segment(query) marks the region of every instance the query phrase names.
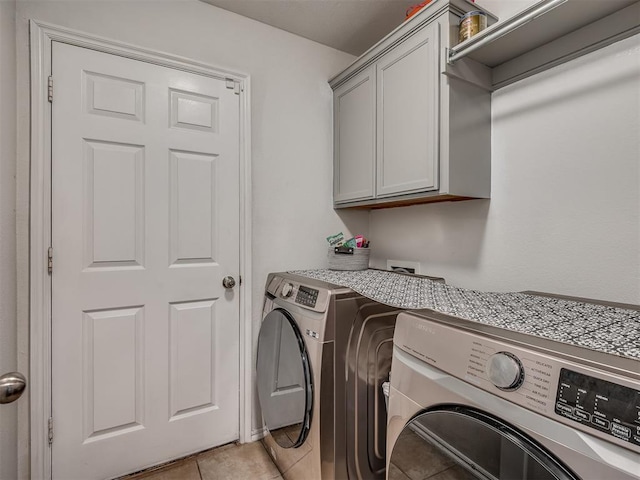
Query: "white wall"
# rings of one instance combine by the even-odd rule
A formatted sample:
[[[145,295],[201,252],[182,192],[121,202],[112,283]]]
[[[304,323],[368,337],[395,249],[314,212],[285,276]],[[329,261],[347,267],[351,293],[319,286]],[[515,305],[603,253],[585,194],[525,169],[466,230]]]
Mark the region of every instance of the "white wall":
[[[529,289],[640,304],[640,36],[636,36],[498,91],[492,97],[492,200],[439,204],[373,211],[370,218],[370,232],[376,265],[384,268],[386,258],[421,261],[422,273],[444,276],[449,283],[473,289],[507,291]]]
[[[15,96],[16,82],[15,51],[15,1],[0,1],[0,376],[17,368],[16,349],[16,267],[15,192],[16,150],[16,131],[15,124],[16,102]],[[14,479],[17,475],[17,453],[16,442],[17,414],[18,403],[7,405],[0,405],[0,479]]]
[[[252,86],[252,139],[253,251],[252,324],[257,338],[266,274],[272,271],[325,266],[325,237],[340,230],[367,234],[368,216],[364,211],[337,215],[332,208],[332,92],[326,80],[353,60],[352,56],[194,0],[174,1],[18,1],[18,82],[20,105],[20,146],[22,154],[18,166],[19,237],[22,245],[19,260],[21,281],[25,284],[27,251],[28,177],[27,137],[28,127],[28,19],[35,19],[109,38],[194,59],[214,65],[250,74]],[[26,324],[27,297],[24,291],[20,297],[22,327]]]

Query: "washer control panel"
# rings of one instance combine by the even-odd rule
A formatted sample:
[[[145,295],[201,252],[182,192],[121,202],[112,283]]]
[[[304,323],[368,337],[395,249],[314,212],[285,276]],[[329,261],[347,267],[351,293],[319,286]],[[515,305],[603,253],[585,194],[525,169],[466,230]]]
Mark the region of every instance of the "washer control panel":
[[[556,355],[488,336],[480,332],[462,329],[420,316],[403,312],[398,315],[394,337],[394,345],[415,357],[445,372],[477,387],[535,412],[640,453],[640,383],[630,377],[622,376],[556,356]]]
[[[636,445],[640,446],[640,391],[564,368],[561,368],[555,406],[555,413],[583,425]]]

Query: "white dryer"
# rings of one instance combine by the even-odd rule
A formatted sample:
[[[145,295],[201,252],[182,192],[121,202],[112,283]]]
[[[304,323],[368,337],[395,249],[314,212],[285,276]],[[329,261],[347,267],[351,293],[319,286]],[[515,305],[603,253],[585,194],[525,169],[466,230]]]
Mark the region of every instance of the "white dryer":
[[[623,480],[640,479],[640,363],[637,359],[609,354],[428,311],[417,313],[401,313],[398,317],[395,331],[389,407],[387,470],[389,479],[502,479]]]

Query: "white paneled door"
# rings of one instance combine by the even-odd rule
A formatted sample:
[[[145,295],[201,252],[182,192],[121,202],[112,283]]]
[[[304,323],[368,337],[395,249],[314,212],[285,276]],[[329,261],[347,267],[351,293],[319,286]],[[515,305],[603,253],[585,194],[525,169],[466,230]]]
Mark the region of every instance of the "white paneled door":
[[[107,479],[239,438],[239,290],[223,288],[222,279],[229,274],[237,278],[239,267],[239,96],[221,80],[65,44],[54,42],[52,63],[54,86],[52,144],[52,404],[53,418],[52,471],[54,479]]]

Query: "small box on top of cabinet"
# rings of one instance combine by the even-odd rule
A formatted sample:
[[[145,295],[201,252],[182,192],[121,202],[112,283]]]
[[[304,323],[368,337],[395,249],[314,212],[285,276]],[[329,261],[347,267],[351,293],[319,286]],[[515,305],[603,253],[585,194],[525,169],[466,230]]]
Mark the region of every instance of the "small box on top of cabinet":
[[[446,49],[457,43],[459,19],[477,6],[465,0],[435,0],[383,39],[345,70],[329,81],[334,93],[334,208],[358,207],[363,208],[380,208],[438,201],[489,198],[491,174],[491,100],[490,73],[487,68],[471,60],[458,67],[465,75],[450,74],[446,66]],[[490,24],[496,20],[489,13]]]

